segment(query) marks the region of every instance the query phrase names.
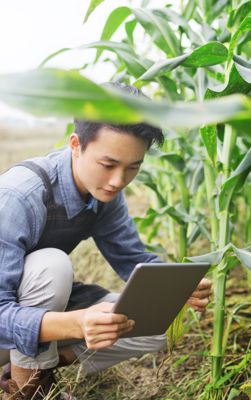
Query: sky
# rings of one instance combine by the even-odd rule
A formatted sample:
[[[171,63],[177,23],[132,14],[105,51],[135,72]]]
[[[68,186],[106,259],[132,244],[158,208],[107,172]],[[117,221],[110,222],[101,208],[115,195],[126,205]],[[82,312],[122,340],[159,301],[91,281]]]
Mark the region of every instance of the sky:
[[[43,59],[53,52],[65,47],[74,47],[94,41],[99,40],[105,21],[111,10],[122,5],[132,5],[136,7],[140,5],[141,0],[105,0],[92,14],[86,24],[83,24],[84,17],[91,0],[0,0],[0,73],[6,73],[19,72],[35,68],[40,64]],[[68,69],[80,67],[94,57],[95,50],[85,50],[83,51],[77,51],[61,54],[48,64],[48,66]],[[89,70],[86,76],[97,82],[103,82],[109,79],[111,75],[111,67],[105,63]],[[10,111],[2,105],[0,105],[0,118]],[[154,5],[163,4],[163,0],[155,0]],[[114,40],[119,40],[121,34],[119,31]]]
[[[90,0],[0,0],[0,48],[1,54],[0,73],[13,72],[36,68],[39,64],[47,55],[64,47],[73,47],[99,39],[106,17],[112,9],[118,6],[128,4],[128,1],[111,0],[107,0],[96,9],[88,21],[84,26],[83,21]],[[80,65],[87,61],[90,53],[87,51],[81,55],[71,53],[71,55],[60,56],[50,65],[65,68],[75,67],[78,61]]]

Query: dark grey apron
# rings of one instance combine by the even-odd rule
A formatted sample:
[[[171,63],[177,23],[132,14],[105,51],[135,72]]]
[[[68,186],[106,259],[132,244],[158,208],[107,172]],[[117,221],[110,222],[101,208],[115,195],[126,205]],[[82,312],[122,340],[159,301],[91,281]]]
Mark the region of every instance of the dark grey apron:
[[[28,254],[33,251],[45,248],[57,248],[62,250],[68,254],[78,245],[81,240],[86,239],[91,236],[92,227],[102,209],[104,204],[98,201],[98,209],[97,214],[92,210],[83,210],[77,215],[71,219],[68,219],[66,211],[64,207],[55,203],[52,188],[49,178],[45,170],[40,166],[34,162],[30,161],[25,161],[14,165],[17,166],[23,166],[31,170],[41,178],[46,189],[47,195],[46,203],[47,209],[47,218],[45,227],[39,240],[36,246],[26,253]],[[84,308],[89,306],[97,301],[102,297],[109,293],[106,289],[94,284],[86,284],[79,282],[74,282],[67,308],[67,310],[74,309]]]

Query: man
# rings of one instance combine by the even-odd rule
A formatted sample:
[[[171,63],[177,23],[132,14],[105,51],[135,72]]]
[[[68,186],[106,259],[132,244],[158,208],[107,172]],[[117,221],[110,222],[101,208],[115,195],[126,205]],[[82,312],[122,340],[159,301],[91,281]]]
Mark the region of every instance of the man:
[[[75,120],[75,131],[71,136],[68,148],[15,166],[0,177],[0,350],[0,366],[10,362],[11,368],[5,368],[0,385],[6,392],[5,399],[29,399],[40,388],[35,398],[43,398],[51,389],[53,381],[52,369],[57,366],[70,364],[77,359],[81,361],[87,374],[94,373],[126,359],[164,348],[167,340],[164,335],[143,338],[119,339],[122,334],[131,330],[135,324],[125,316],[112,314],[112,304],[117,296],[96,285],[89,285],[73,282],[72,266],[68,255],[80,241],[91,236],[101,252],[122,279],[127,280],[135,265],[140,262],[161,262],[156,255],[146,252],[139,238],[134,224],[128,214],[122,191],[137,175],[147,150],[153,143],[163,144],[163,136],[160,130],[147,124],[117,125]],[[207,305],[211,282],[203,280],[189,301],[200,312]],[[118,86],[123,90],[139,95],[139,91],[128,86]],[[71,395],[61,394],[59,399],[72,399]]]

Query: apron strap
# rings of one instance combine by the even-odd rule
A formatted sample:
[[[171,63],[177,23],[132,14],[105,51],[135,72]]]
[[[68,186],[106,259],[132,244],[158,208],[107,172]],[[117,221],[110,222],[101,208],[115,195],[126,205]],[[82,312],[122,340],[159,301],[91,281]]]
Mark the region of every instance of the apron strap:
[[[51,204],[54,203],[54,198],[51,183],[47,174],[45,170],[40,166],[34,162],[32,161],[23,161],[12,166],[14,167],[18,166],[22,166],[29,169],[38,175],[41,179],[46,189],[47,195],[47,204]]]

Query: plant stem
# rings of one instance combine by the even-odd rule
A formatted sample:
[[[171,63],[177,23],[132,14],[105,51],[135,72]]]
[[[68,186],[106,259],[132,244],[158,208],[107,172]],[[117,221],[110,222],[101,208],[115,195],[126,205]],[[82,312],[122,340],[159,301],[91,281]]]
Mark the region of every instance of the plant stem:
[[[181,199],[181,203],[184,209],[187,211],[189,210],[190,201],[189,198],[189,191],[187,187],[185,182],[185,178],[184,173],[180,172],[178,172],[177,175],[177,180],[180,190],[182,198]]]
[[[207,196],[208,204],[210,212],[211,236],[211,247],[212,251],[216,250],[218,239],[218,233],[219,225],[216,210],[216,205],[215,201],[216,193],[216,183],[215,185],[216,178],[214,169],[212,163],[207,158],[204,163],[204,171],[206,187]]]
[[[215,273],[215,296],[214,319],[214,327],[212,349],[212,379],[214,386],[220,378],[224,354],[223,343],[223,337],[225,318],[225,293],[228,264],[228,259],[225,255],[221,262],[218,266]],[[230,127],[226,126],[225,131],[223,147],[223,167],[225,179],[229,178],[232,153],[236,142],[236,134]],[[227,205],[227,209],[219,211],[219,249],[223,248],[229,241],[229,210]]]
[[[185,182],[185,177],[183,173],[182,172],[178,172],[176,176],[180,191],[181,195],[181,203],[184,209],[188,212],[190,203],[189,196],[189,192]],[[180,225],[179,232],[179,256],[180,260],[187,256],[187,224],[182,224],[184,225]]]
[[[227,125],[225,127],[224,139],[222,155],[222,159],[224,175],[224,176],[226,180],[229,176],[230,172],[230,167],[232,152],[236,142],[236,133],[232,128],[231,126]]]
[[[169,220],[169,232],[172,243],[173,249],[174,249],[174,253],[175,257],[177,256],[176,243],[175,226],[174,221],[171,217]],[[167,193],[167,195],[168,205],[171,206],[173,205],[173,196],[172,189],[171,186]]]

